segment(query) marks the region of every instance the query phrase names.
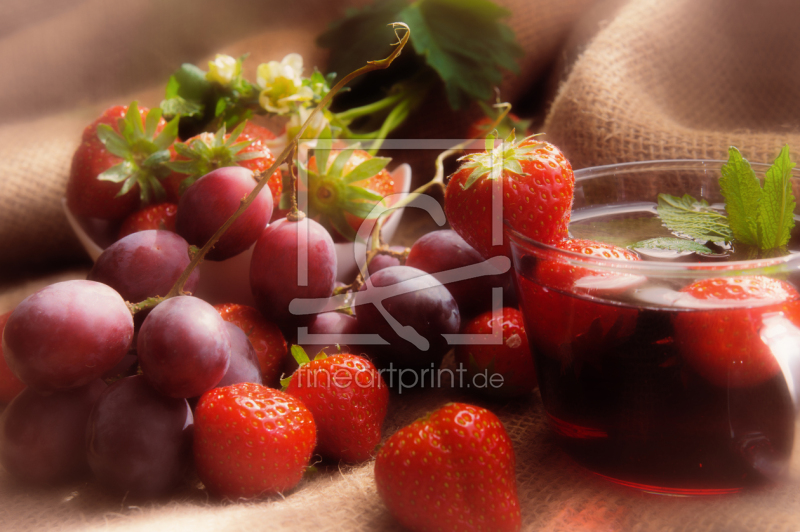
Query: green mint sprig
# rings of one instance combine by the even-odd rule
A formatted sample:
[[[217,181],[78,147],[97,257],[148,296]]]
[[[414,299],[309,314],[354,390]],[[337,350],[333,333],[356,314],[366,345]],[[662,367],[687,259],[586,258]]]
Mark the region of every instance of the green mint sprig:
[[[688,236],[699,245],[703,242],[733,242],[750,246],[763,252],[780,249],[787,245],[795,222],[794,217],[795,201],[791,185],[792,170],[795,164],[790,161],[788,145],[785,145],[765,176],[763,187],[749,163],[743,157],[737,148],[730,147],[728,160],[721,170],[720,187],[725,200],[726,215],[710,206],[705,200],[698,200],[687,194],[680,198],[666,194],[659,194],[657,212],[664,225],[674,233]],[[686,251],[690,249],[678,239],[653,239],[633,244],[631,248],[653,248]]]

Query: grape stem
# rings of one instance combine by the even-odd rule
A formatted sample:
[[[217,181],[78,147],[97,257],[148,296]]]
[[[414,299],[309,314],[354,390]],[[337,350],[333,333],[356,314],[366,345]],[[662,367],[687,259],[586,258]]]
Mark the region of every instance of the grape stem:
[[[257,185],[241,202],[235,213],[221,226],[192,259],[175,284],[164,299],[182,295],[184,286],[190,275],[233,222],[247,209],[267,183],[268,179],[293,152],[309,124],[314,120],[316,115],[322,111],[339,91],[357,77],[372,71],[386,69],[400,54],[410,37],[410,29],[406,24],[399,22],[389,24],[394,28],[398,42],[394,44],[395,48],[389,56],[383,59],[369,62],[364,66],[342,78],[326,95],[313,110],[294,137],[287,145],[269,169],[260,174]],[[397,31],[406,30],[401,37]]]

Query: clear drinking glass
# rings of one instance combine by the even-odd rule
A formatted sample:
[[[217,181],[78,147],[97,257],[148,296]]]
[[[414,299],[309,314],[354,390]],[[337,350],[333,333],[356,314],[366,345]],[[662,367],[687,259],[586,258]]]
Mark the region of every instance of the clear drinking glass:
[[[691,254],[651,253],[636,262],[587,256],[565,251],[529,239],[507,227],[526,328],[537,369],[542,400],[552,429],[573,457],[593,471],[612,480],[648,491],[673,494],[722,494],[785,477],[793,450],[800,364],[800,297],[792,290],[755,300],[698,300],[679,290],[702,279],[732,278],[738,283],[761,282],[764,276],[800,287],[800,255],[792,252],[781,257],[732,260],[738,253],[712,258]],[[718,182],[723,160],[669,160],[612,165],[576,171],[575,197],[570,231],[572,238],[587,238],[625,246],[650,237],[671,236],[654,214],[658,194],[689,195],[722,205]],[[757,176],[762,177],[768,166],[753,164]],[[793,237],[788,249],[800,250],[800,238]]]

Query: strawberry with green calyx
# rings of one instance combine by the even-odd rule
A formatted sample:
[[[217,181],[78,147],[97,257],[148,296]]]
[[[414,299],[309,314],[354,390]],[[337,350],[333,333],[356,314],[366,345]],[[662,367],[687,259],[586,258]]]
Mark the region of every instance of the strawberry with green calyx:
[[[182,143],[176,143],[174,147],[175,155],[174,160],[165,165],[173,171],[166,182],[166,186],[171,198],[177,200],[189,186],[201,177],[218,168],[232,166],[243,166],[256,174],[266,170],[271,166],[275,159],[261,139],[272,134],[267,130],[248,122],[244,122],[228,135],[224,125],[215,133],[202,133]],[[280,197],[282,186],[282,177],[279,171],[275,171],[269,178],[268,185],[274,198]]]
[[[353,147],[341,150],[331,150],[330,132],[324,132],[318,143],[314,156],[309,159],[307,168],[300,168],[301,185],[308,190],[309,213],[311,217],[317,220],[333,234],[337,233],[346,240],[351,241],[355,240],[357,231],[365,219],[373,219],[387,207],[384,201],[384,197],[394,192],[394,182],[392,176],[384,168],[390,162],[389,158],[373,157],[366,152]]]
[[[515,532],[522,528],[515,474],[515,456],[511,441],[499,419],[488,410],[467,404],[451,403],[399,430],[387,440],[378,453],[374,470],[378,493],[390,512],[403,526],[415,531],[474,531]]]
[[[286,393],[300,399],[312,413],[317,427],[317,452],[324,457],[349,462],[361,462],[370,459],[381,438],[381,430],[387,411],[389,396],[388,389],[381,376],[372,363],[365,358],[347,353],[341,353],[328,356],[322,351],[311,361],[300,346],[294,345],[291,349],[292,355],[299,364],[298,370],[290,377],[282,381]]]
[[[710,310],[677,313],[673,319],[675,331],[675,341],[685,361],[702,377],[716,386],[724,388],[739,388],[755,386],[765,382],[775,376],[781,370],[775,354],[767,341],[769,337],[767,321],[776,319],[781,330],[800,328],[800,294],[790,285],[783,281],[762,276],[703,279],[681,289],[682,293],[690,295],[697,307]]]
[[[84,130],[81,142],[73,157],[67,189],[67,204],[74,215],[119,221],[142,205],[155,199],[164,200],[165,192],[161,182],[170,172],[165,165],[170,159],[170,148],[177,137],[177,118],[167,123],[161,117],[161,110],[141,108],[134,102],[128,107],[118,106],[107,109],[101,116]]]
[[[574,185],[574,178],[571,165],[556,147],[549,143],[536,140],[533,136],[517,141],[513,134],[495,148],[492,136],[487,139],[485,152],[465,156],[461,166],[451,178],[445,190],[445,210],[448,220],[455,231],[486,258],[499,255],[510,256],[510,249],[506,238],[499,243],[493,229],[495,225],[502,228],[504,221],[520,233],[537,241],[552,244],[566,238],[571,210]],[[496,194],[502,194],[502,212],[493,213],[493,199]]]

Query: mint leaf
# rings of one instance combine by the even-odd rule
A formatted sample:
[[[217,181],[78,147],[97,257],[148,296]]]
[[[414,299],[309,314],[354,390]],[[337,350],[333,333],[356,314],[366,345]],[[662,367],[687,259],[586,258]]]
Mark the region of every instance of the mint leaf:
[[[762,191],[759,181],[750,165],[735,147],[729,147],[729,161],[722,167],[719,182],[722,193],[726,201],[725,205],[731,230],[735,241],[750,245],[758,245],[759,239],[757,218],[754,214],[758,212]]]
[[[680,252],[691,252],[703,254],[713,254],[713,251],[706,246],[692,240],[670,237],[661,237],[659,238],[653,238],[638,242],[630,246],[631,249],[655,249],[668,250]]]
[[[792,192],[791,182],[792,170],[795,165],[789,160],[789,145],[785,145],[774,163],[766,173],[762,198],[759,204],[757,217],[758,225],[759,247],[763,250],[767,250],[782,247],[788,243],[794,222],[795,199]]]
[[[658,194],[658,214],[662,221],[672,232],[686,235],[693,239],[715,242],[731,241],[733,237],[727,218],[717,210],[710,207],[705,200],[698,200],[687,194],[680,198],[666,194]]]

